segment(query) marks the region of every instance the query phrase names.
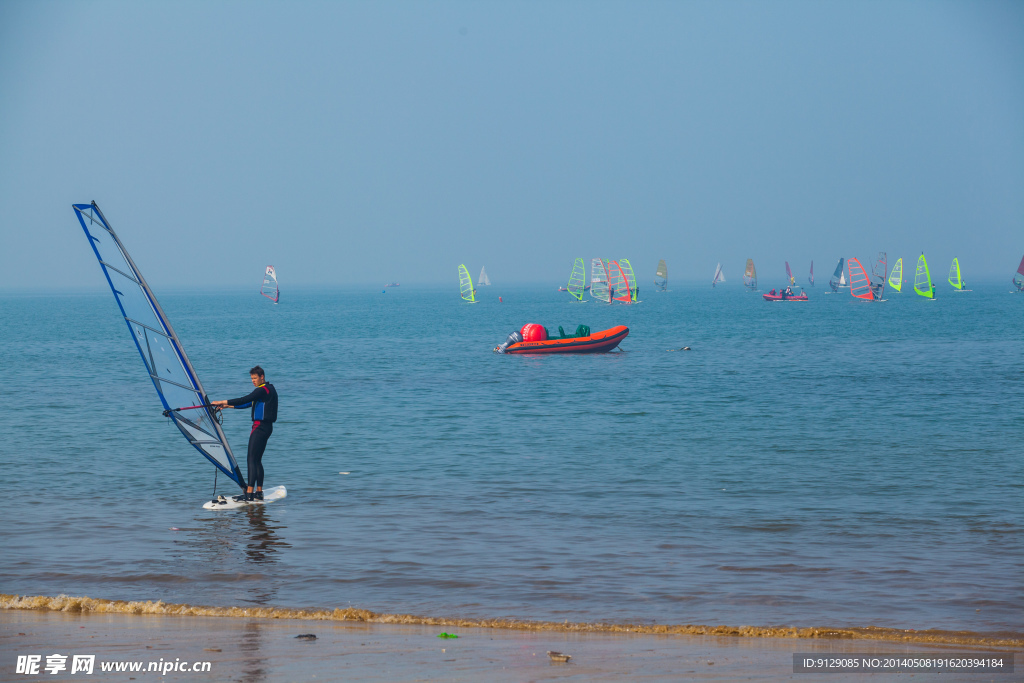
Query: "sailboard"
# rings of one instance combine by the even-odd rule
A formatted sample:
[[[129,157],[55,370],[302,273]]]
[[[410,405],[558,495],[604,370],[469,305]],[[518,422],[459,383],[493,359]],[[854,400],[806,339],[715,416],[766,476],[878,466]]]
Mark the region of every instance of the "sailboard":
[[[914,289],[917,294],[930,299],[934,299],[935,293],[935,288],[930,279],[930,275],[924,254],[922,253],[918,260],[915,274]]]
[[[104,274],[166,414],[189,443],[217,468],[244,490],[246,484],[210,401],[176,334],[148,284],[96,204],[74,204],[73,208]]]
[[[610,280],[608,266],[606,262],[600,258],[593,258],[591,268],[591,286],[590,291],[593,298],[607,303],[611,303],[610,288]]]
[[[657,268],[655,276],[657,278],[654,282],[656,289],[655,291],[659,291],[663,292],[667,291],[668,281],[668,274],[666,261],[660,258]]]
[[[901,292],[902,282],[902,258],[898,258],[891,271],[888,281],[889,285],[898,292]]]
[[[853,297],[865,300],[874,300],[869,280],[865,270],[857,258],[850,258],[847,263],[849,272],[851,293]]]
[[[954,258],[951,264],[948,277],[948,282],[953,286],[956,291],[965,292],[972,290],[966,289],[966,284],[962,279],[959,265],[958,258]]]
[[[1024,257],[1023,257],[1012,280],[1013,283],[1017,292],[1024,292]]]
[[[460,295],[463,300],[468,303],[476,303],[475,296],[475,289],[468,270],[464,264],[460,264],[458,268],[460,287]]]
[[[743,279],[744,286],[753,291],[757,291],[757,278],[755,265],[752,259],[748,258],[746,264]]]
[[[795,278],[792,273],[789,263],[786,260],[785,265],[787,277],[789,281],[789,285],[791,286],[795,285]]]
[[[814,286],[814,278],[813,261],[812,259],[810,266],[809,282],[812,287]]]
[[[838,292],[838,288],[846,286],[844,266],[845,262],[845,258],[841,257],[838,262],[832,277],[830,279],[829,284],[832,292]]]
[[[872,269],[872,273],[870,279],[871,289],[873,296],[876,301],[883,301],[884,289],[886,281],[887,267],[887,254],[884,252],[879,252],[875,263]]]
[[[267,265],[260,293],[265,297],[274,302],[275,304],[279,302],[279,287],[276,275],[276,271],[273,265]]]
[[[490,286],[491,283],[487,275],[484,267],[482,267],[480,274],[478,278],[478,286]]]
[[[568,283],[567,290],[578,302],[584,302],[583,296],[585,289],[585,268],[583,258],[576,258],[574,262]]]
[[[616,261],[611,261],[607,264],[610,277],[610,287],[612,300],[627,304],[632,303],[632,296],[626,276],[620,264]]]
[[[712,283],[712,287],[715,287],[717,283],[721,282],[725,282],[724,273],[723,275],[721,264],[717,263],[716,270],[713,279]]]
[[[633,303],[638,303],[638,287],[634,271],[628,259],[619,259],[619,265],[625,277],[630,294],[630,298]]]

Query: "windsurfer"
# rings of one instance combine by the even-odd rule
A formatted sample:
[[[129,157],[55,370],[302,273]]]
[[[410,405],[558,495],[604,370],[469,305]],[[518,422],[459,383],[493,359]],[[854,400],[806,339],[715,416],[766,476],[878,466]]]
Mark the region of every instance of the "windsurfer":
[[[272,384],[266,382],[264,370],[258,365],[250,369],[250,377],[255,389],[248,395],[240,398],[209,402],[220,409],[251,407],[251,417],[253,424],[249,439],[247,461],[248,485],[243,500],[263,500],[262,488],[264,475],[262,458],[273,429],[273,423],[277,420],[278,397],[276,390]]]

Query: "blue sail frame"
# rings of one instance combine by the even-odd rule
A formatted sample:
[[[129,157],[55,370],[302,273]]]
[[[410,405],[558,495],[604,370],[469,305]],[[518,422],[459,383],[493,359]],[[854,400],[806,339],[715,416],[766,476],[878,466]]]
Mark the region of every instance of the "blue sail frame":
[[[244,490],[245,482],[213,409],[208,407],[198,408],[187,417],[172,410],[190,405],[207,405],[209,399],[174,331],[152,291],[97,205],[94,201],[90,204],[73,204],[76,215],[103,272],[162,404],[180,431],[194,448]],[[103,230],[94,235],[89,228],[90,224]],[[110,249],[107,254],[101,254],[100,245]]]

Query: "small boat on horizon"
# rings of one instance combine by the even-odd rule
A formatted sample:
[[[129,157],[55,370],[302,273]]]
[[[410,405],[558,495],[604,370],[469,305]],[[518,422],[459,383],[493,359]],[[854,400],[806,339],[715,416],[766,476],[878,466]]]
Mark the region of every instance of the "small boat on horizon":
[[[398,282],[392,282],[394,283],[389,283],[384,285],[384,287],[396,287],[400,286],[400,283]]]

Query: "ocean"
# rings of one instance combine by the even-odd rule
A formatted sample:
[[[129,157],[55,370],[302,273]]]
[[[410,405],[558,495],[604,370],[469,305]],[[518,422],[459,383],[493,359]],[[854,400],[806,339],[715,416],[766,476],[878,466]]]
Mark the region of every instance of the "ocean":
[[[463,304],[451,287],[289,289],[285,272],[278,306],[250,291],[209,292],[154,289],[212,399],[248,394],[248,368],[259,363],[280,394],[280,415],[264,459],[267,486],[286,484],[288,498],[267,506],[211,512],[200,507],[214,492],[214,469],[169,424],[109,291],[0,295],[0,342],[5,400],[0,415],[0,458],[5,476],[0,592],[225,606],[336,607],[443,617],[633,623],[883,627],[1020,633],[1024,602],[1024,468],[1020,444],[1024,417],[1024,298],[993,282],[959,294],[942,284],[934,302],[904,290],[875,305],[813,287],[808,303],[767,303],[737,285],[673,284],[669,293],[642,287],[640,305],[576,304],[553,287],[482,286],[478,305]],[[492,354],[508,333],[530,322],[567,329],[628,325],[631,334],[613,354],[537,357]],[[229,411],[224,427],[244,470],[249,411]],[[217,492],[236,493],[236,486],[221,474]]]

